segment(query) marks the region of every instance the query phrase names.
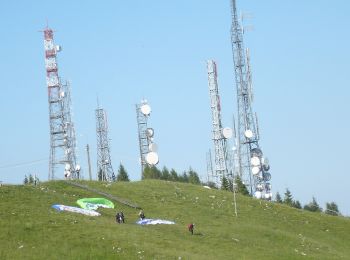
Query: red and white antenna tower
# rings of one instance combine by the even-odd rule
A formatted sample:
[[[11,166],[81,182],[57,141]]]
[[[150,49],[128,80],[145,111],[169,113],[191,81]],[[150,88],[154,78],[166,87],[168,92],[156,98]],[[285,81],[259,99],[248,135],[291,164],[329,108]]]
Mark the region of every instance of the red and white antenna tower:
[[[49,170],[48,180],[55,179],[55,174],[56,170],[60,165],[64,165],[64,176],[67,178],[79,179],[80,167],[76,162],[76,143],[74,125],[72,121],[71,112],[70,86],[69,82],[62,84],[58,73],[57,54],[61,49],[60,45],[54,45],[54,37],[53,30],[47,27],[44,31],[45,63],[46,73],[46,79],[48,90],[49,116],[50,128],[50,147]]]

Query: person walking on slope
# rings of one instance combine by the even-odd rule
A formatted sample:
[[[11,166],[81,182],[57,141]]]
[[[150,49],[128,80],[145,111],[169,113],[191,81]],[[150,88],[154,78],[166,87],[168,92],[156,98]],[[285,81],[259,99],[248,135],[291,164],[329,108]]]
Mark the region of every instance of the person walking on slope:
[[[192,223],[191,222],[188,226],[189,233],[190,231],[193,236],[194,228],[194,224]]]
[[[144,220],[145,218],[144,212],[142,209],[139,213],[139,218],[140,216],[141,220]]]

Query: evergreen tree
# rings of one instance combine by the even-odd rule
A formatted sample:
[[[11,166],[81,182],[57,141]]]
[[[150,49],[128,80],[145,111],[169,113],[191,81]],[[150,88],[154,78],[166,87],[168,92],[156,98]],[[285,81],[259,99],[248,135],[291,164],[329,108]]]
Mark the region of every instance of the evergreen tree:
[[[292,207],[293,206],[294,208],[301,209],[302,209],[301,203],[297,200],[293,201]]]
[[[250,195],[248,190],[244,183],[242,181],[240,177],[238,176],[236,176],[234,181],[235,183],[235,188],[236,192],[241,194],[244,195],[248,196]]]
[[[171,169],[170,173],[171,177],[170,175],[170,180],[174,181],[178,181],[178,176],[177,172],[173,169]]]
[[[314,196],[312,199],[312,200],[313,201],[308,204],[304,206],[304,209],[312,212],[321,212],[322,210],[318,204]]]
[[[28,180],[28,181],[29,184],[33,184],[34,183],[34,179],[32,175],[33,174],[30,174]]]
[[[330,202],[332,203],[326,203],[326,208],[325,213],[331,215],[337,216],[341,214],[340,213],[337,205],[335,202]]]
[[[146,165],[143,171],[142,178],[143,179],[151,179],[152,177],[152,171],[150,167],[148,166],[150,165]]]
[[[155,179],[161,179],[162,175],[162,173],[154,164],[152,167],[151,165],[152,178]]]
[[[200,184],[200,180],[198,174],[190,167],[188,174],[189,174],[189,183],[196,184]]]
[[[283,203],[289,205],[289,206],[293,206],[293,198],[291,193],[289,189],[287,187],[285,194],[284,192],[284,196]]]
[[[283,203],[281,196],[278,191],[276,194],[275,201],[278,203]]]
[[[118,170],[117,181],[123,181],[128,182],[130,181],[129,178],[128,174],[123,165],[121,163]]]
[[[162,170],[162,179],[165,180],[170,180],[171,178],[171,176],[168,169],[164,166]]]
[[[228,179],[224,176],[222,177],[221,188],[223,190],[229,190],[229,183]]]
[[[28,184],[28,178],[26,174],[23,182],[25,186],[26,185]]]

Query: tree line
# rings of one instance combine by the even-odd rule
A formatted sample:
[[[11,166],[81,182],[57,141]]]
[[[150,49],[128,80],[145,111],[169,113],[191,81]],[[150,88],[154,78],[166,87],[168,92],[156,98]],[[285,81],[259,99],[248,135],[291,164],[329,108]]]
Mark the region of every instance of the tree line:
[[[284,192],[284,196],[283,200],[281,196],[278,191],[276,194],[275,201],[277,203],[284,204],[298,209],[302,209],[313,212],[323,212],[326,214],[331,215],[340,216],[341,214],[338,208],[338,205],[334,202],[326,203],[326,207],[324,211],[323,210],[319,205],[315,197],[312,198],[312,201],[306,204],[302,207],[301,203],[297,200],[294,200],[291,191],[287,188],[285,194]]]

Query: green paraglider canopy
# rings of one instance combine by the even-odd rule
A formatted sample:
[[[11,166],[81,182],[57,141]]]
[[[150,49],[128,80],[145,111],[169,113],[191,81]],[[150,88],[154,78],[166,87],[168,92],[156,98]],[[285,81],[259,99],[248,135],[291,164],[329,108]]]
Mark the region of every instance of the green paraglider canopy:
[[[108,208],[114,208],[114,204],[110,201],[104,198],[85,198],[77,200],[77,203],[81,208],[91,210],[95,210],[99,207]]]

